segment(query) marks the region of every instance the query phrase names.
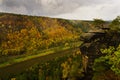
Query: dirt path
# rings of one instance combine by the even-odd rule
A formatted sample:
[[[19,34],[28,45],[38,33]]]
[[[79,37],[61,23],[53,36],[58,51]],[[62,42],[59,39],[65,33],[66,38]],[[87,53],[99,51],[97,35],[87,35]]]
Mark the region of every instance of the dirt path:
[[[13,75],[18,74],[24,71],[28,68],[35,65],[36,64],[41,62],[45,62],[53,59],[57,57],[63,57],[63,56],[72,54],[73,51],[74,53],[74,49],[69,49],[67,50],[61,51],[56,53],[44,56],[32,59],[18,63],[14,64],[15,65],[11,65],[1,68],[0,67],[0,80],[1,80],[1,78],[4,79],[10,76],[11,75]]]

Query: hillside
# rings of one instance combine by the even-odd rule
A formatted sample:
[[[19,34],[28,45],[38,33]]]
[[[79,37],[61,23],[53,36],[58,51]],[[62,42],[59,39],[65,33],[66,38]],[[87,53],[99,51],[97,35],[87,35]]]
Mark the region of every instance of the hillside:
[[[43,17],[34,16],[20,15],[15,14],[1,13],[0,16],[0,68],[2,72],[0,72],[1,75],[0,78],[4,80],[4,75],[6,80],[10,79],[23,80],[34,80],[32,79],[39,80],[37,79],[44,80],[65,80],[69,79],[74,80],[103,80],[101,79],[110,80],[120,80],[120,67],[119,69],[120,63],[120,36],[119,38],[120,32],[120,18],[119,16],[114,20],[110,22],[108,20],[107,22],[100,19],[94,19],[94,21],[71,20],[59,19],[55,18]]]
[[[46,49],[57,46],[68,44],[75,41],[78,41],[79,37],[81,33],[86,31],[91,28],[91,22],[86,21],[68,20],[45,17],[41,17],[33,16],[22,15],[6,13],[0,13],[0,55],[15,55],[27,53],[31,52],[32,53],[31,51],[35,51],[39,50]]]

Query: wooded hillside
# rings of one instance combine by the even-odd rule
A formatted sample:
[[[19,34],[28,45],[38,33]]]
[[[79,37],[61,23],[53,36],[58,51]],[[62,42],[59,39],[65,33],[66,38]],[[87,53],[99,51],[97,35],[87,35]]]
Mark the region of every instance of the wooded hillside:
[[[69,43],[76,41],[78,41],[80,35],[84,30],[84,32],[91,28],[91,23],[88,21],[79,21],[71,20],[57,19],[53,18],[32,16],[20,15],[4,13],[0,13],[0,55],[14,55],[28,53],[32,51],[34,51],[51,48],[52,47],[63,45],[69,45]]]

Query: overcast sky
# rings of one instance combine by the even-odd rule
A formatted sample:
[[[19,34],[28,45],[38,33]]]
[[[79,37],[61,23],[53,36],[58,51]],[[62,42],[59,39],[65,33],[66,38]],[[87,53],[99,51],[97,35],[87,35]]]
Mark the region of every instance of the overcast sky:
[[[73,19],[88,20],[92,20],[94,18],[100,18],[106,20],[111,20],[115,18],[115,17],[120,15],[120,0],[0,0],[0,12],[8,12],[12,13],[25,14],[41,16],[60,17],[59,18]]]

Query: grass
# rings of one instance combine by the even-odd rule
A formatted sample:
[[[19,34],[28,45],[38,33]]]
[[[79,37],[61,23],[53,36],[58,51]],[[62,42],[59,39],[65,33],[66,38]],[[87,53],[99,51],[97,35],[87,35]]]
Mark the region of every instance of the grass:
[[[3,67],[4,67],[15,64],[16,63],[17,63],[28,60],[39,57],[44,56],[51,54],[53,54],[57,52],[62,51],[76,47],[80,46],[81,42],[75,42],[77,43],[72,43],[70,47],[69,45],[67,46],[61,46],[48,49],[40,51],[37,51],[36,54],[26,55],[22,56],[18,56],[14,58],[10,59],[9,60],[4,62],[0,64],[0,68]]]

